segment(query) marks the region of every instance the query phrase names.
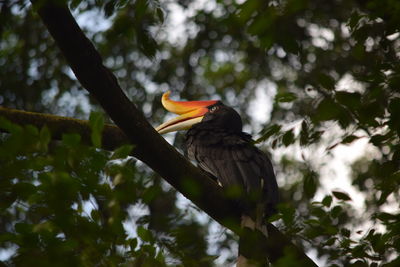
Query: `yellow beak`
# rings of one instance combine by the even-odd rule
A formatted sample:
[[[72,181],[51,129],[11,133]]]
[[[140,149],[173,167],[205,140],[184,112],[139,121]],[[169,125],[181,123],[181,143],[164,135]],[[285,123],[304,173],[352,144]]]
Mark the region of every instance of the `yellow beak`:
[[[156,130],[161,134],[181,130],[187,130],[193,125],[200,122],[208,111],[207,107],[214,104],[218,102],[217,100],[203,101],[174,101],[169,98],[170,91],[168,91],[162,95],[162,104],[167,110],[180,116],[174,118],[156,127]]]

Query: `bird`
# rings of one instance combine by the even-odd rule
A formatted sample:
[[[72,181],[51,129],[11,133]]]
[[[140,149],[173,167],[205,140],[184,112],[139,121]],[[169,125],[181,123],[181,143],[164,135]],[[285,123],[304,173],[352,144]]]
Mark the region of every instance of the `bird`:
[[[256,147],[250,135],[242,131],[242,120],[239,114],[232,108],[217,100],[193,101],[175,101],[170,99],[170,90],[163,94],[161,101],[163,105],[168,111],[180,115],[161,124],[155,129],[161,134],[183,130],[187,130],[185,137],[186,155],[190,160],[196,162],[199,168],[220,185],[229,196],[236,198],[238,207],[242,209],[241,227],[260,230],[264,236],[268,235],[265,222],[267,217],[275,213],[279,198],[278,188],[272,163],[268,156]],[[239,240],[239,254],[237,266],[260,266],[251,263],[251,259],[241,254],[241,250],[245,251]]]

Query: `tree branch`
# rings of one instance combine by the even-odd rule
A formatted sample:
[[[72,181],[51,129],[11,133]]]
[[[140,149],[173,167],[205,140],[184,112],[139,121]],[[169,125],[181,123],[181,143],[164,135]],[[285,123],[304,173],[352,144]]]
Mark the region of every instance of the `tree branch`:
[[[76,133],[80,135],[84,143],[91,146],[91,129],[88,121],[54,115],[31,112],[8,108],[0,107],[0,117],[3,117],[15,124],[22,125],[32,125],[40,129],[46,125],[52,133],[52,139],[60,141],[63,134],[72,133]],[[102,148],[106,150],[113,150],[122,145],[131,143],[121,129],[114,125],[106,124],[104,127],[102,134]],[[139,158],[141,156],[137,156],[134,152],[132,156]],[[5,130],[0,127],[0,132]]]
[[[214,219],[238,234],[240,229],[239,224],[241,211],[231,202],[225,198],[221,189],[215,183],[189,162],[160,136],[147,121],[139,110],[128,99],[118,84],[114,75],[103,65],[101,57],[90,41],[84,35],[66,6],[56,1],[38,1],[32,0],[33,5],[69,63],[73,71],[80,82],[100,104],[114,122],[122,131],[131,143],[135,144],[135,156],[159,174],[170,184]],[[275,262],[289,251],[301,262],[309,266],[316,266],[313,261],[279,232],[274,226],[269,225],[271,236],[267,243],[267,256],[271,262]]]

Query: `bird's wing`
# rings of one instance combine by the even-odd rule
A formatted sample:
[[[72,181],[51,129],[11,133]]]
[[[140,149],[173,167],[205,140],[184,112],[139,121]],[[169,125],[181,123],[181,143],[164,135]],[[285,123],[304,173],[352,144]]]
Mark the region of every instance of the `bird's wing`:
[[[248,195],[253,195],[257,198],[262,197],[267,206],[274,207],[278,201],[278,190],[274,172],[271,162],[267,156],[250,143],[251,139],[247,135],[241,134],[235,134],[219,133],[214,131],[212,136],[205,132],[198,132],[196,138],[189,138],[187,144],[188,157],[197,161],[200,168],[216,177],[223,187],[238,186],[246,191]]]

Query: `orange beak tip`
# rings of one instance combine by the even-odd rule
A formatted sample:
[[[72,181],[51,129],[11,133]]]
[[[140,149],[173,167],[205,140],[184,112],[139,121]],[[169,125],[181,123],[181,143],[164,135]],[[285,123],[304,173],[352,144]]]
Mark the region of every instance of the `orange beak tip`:
[[[161,100],[162,104],[167,110],[180,116],[166,122],[157,127],[156,130],[161,134],[173,131],[188,129],[194,124],[201,122],[202,118],[208,111],[207,107],[214,104],[218,102],[217,100],[205,101],[174,101],[169,98],[171,92],[167,90],[162,96]]]

